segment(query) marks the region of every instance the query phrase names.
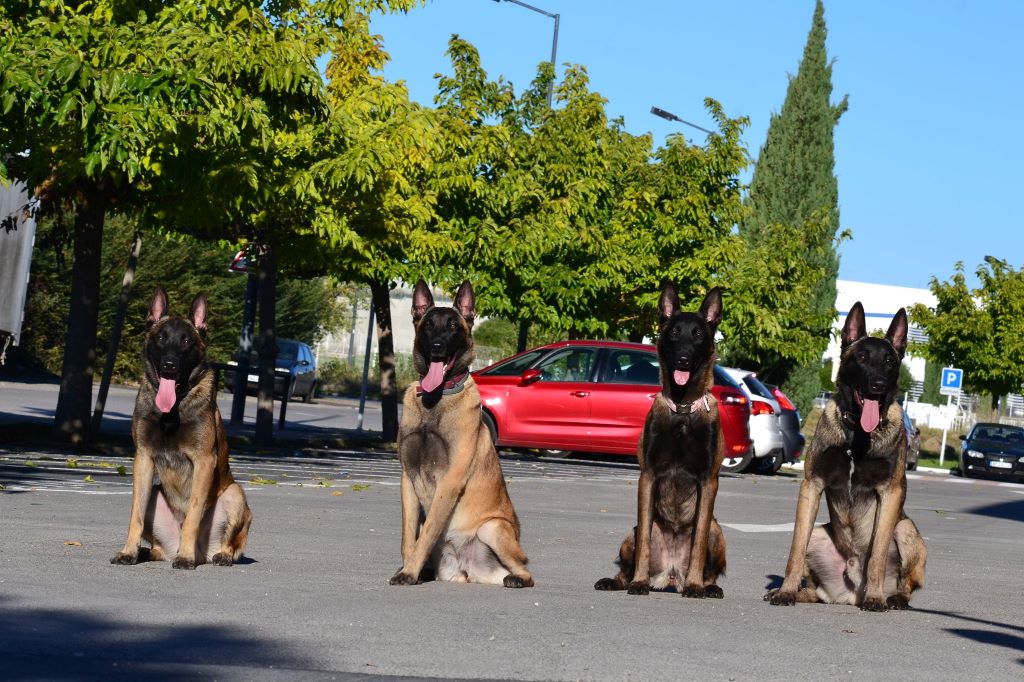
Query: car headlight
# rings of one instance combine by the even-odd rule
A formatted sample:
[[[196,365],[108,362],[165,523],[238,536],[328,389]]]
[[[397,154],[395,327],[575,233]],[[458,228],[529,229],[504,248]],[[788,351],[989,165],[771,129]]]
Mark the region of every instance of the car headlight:
[[[975,450],[967,450],[965,454],[971,458],[984,459],[984,454]]]

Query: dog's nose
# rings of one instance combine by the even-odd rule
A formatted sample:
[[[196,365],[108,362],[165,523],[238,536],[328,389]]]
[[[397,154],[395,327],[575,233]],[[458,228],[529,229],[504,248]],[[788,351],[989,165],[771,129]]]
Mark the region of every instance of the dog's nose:
[[[163,360],[160,365],[161,370],[165,372],[172,373],[177,371],[177,365],[175,361],[171,360]]]
[[[676,363],[677,367],[682,368],[687,368],[691,363],[691,358],[687,355],[682,355],[677,357]]]
[[[871,381],[870,386],[871,391],[875,394],[880,394],[884,393],[887,387],[887,382],[883,379],[878,379]]]

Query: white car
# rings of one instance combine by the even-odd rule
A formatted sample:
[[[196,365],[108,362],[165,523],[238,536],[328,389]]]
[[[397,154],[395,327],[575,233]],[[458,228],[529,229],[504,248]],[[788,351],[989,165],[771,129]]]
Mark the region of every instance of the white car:
[[[766,461],[781,461],[785,456],[785,440],[780,419],[782,410],[771,391],[758,380],[754,372],[737,368],[723,367],[726,372],[734,379],[750,400],[751,408],[749,423],[750,436],[753,442],[753,459],[747,469],[764,466]]]

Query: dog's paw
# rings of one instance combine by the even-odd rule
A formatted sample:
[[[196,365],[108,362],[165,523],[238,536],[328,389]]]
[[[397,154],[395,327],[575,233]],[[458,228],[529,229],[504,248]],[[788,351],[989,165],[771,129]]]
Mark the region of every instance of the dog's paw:
[[[219,552],[212,557],[211,563],[217,566],[229,566],[233,565],[233,558],[231,554],[223,552]]]
[[[503,582],[504,586],[508,588],[522,588],[535,586],[531,577],[523,577],[510,574],[504,577]]]
[[[896,610],[907,610],[912,608],[909,603],[909,600],[906,596],[897,594],[889,597],[887,600],[887,605],[889,609]]]
[[[705,596],[706,598],[717,599],[724,599],[724,592],[720,586],[716,585],[709,585],[704,588]]]
[[[796,602],[796,595],[793,593],[780,591],[782,590],[777,588],[771,590],[765,595],[764,600],[769,602],[770,604],[778,606],[793,606]]]
[[[703,586],[697,585],[685,585],[680,593],[683,597],[687,598],[704,599],[707,595],[706,590]]]
[[[194,559],[190,559],[181,557],[177,557],[173,562],[172,567],[176,569],[194,570],[196,567],[196,563]]]
[[[631,595],[648,595],[650,591],[650,584],[645,581],[633,581],[628,584],[627,589],[627,593]]]
[[[420,580],[414,576],[410,575],[410,574],[400,570],[389,581],[389,585],[413,585],[420,584]]]
[[[601,578],[594,585],[594,590],[605,591],[618,591],[623,589],[623,587],[618,581],[613,578]]]
[[[121,565],[135,565],[138,561],[138,556],[122,552],[120,552],[110,559],[110,564]]]
[[[883,612],[888,610],[888,606],[885,600],[878,598],[866,598],[860,607],[862,611],[877,612]]]

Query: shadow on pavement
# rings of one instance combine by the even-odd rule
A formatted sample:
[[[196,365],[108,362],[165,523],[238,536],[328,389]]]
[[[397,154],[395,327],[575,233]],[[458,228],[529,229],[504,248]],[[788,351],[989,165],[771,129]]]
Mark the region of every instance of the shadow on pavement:
[[[1024,521],[1024,500],[1012,500],[1006,502],[969,509],[965,510],[966,513],[974,514],[1007,520],[1016,521]]]
[[[1019,653],[1024,651],[1024,636],[988,629],[954,628],[945,628],[945,631],[981,644],[987,644],[1007,648]],[[964,615],[959,613],[939,610],[912,608],[910,612],[936,615],[968,622],[1017,632],[1024,633],[1024,625],[1005,623]],[[1024,658],[1016,660],[1018,664],[1024,665]]]
[[[13,606],[6,600],[0,603],[0,656],[3,660],[3,676],[4,680],[53,679],[123,679],[144,677],[155,680],[171,680],[193,677],[206,666],[232,669],[232,675],[239,675],[242,670],[303,669],[304,661],[288,644],[256,638],[232,626],[216,625],[174,625],[130,623],[71,609],[39,609]]]

